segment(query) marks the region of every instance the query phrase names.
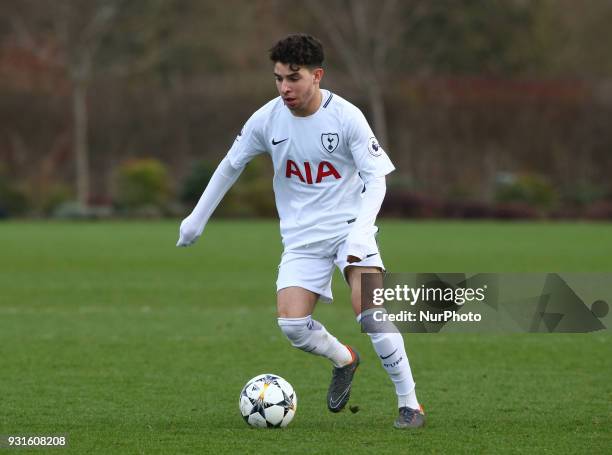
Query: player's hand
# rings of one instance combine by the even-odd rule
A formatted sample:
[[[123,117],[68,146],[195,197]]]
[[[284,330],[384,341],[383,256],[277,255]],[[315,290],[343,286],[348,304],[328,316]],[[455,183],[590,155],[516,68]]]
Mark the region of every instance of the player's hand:
[[[180,226],[179,233],[179,239],[176,245],[178,247],[187,247],[195,243],[202,233],[204,229],[204,225],[196,219],[193,215],[188,215],[182,222]]]

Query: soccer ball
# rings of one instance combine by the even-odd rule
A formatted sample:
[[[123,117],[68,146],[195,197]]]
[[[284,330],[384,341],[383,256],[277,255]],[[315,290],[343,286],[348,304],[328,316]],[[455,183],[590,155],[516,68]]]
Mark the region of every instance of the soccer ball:
[[[241,415],[248,424],[254,427],[264,428],[267,427],[286,427],[294,417],[297,406],[297,396],[293,388],[286,380],[279,376],[272,374],[261,374],[249,380],[240,393],[239,402],[239,407]]]

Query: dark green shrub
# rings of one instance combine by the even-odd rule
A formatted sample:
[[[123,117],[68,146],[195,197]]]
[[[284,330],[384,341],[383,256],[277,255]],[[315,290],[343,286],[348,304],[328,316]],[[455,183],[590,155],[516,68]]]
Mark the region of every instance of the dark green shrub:
[[[75,199],[74,193],[70,187],[61,183],[56,183],[49,186],[44,193],[39,204],[40,210],[43,215],[48,216],[53,215],[58,208]]]
[[[19,189],[15,183],[10,179],[5,171],[0,167],[0,218],[11,216],[21,215],[27,212],[30,208],[30,204],[25,192]]]
[[[230,191],[227,203],[227,208],[223,210],[224,214],[235,216],[277,217],[272,183],[273,175],[269,158],[263,156],[256,158],[249,163],[232,190]]]
[[[213,174],[216,166],[207,161],[202,160],[195,163],[191,170],[191,171],[184,181],[179,196],[181,202],[190,205],[195,205],[199,199],[201,195]]]
[[[495,193],[495,202],[502,204],[523,204],[542,211],[546,211],[550,210],[556,206],[559,200],[559,195],[557,190],[551,183],[541,176],[533,174],[523,174],[508,182],[499,184]]]
[[[116,192],[114,202],[119,209],[129,211],[142,211],[147,214],[152,214],[156,211],[162,211],[166,208],[170,194],[169,176],[164,165],[159,160],[148,158],[129,160],[121,164],[117,172]]]

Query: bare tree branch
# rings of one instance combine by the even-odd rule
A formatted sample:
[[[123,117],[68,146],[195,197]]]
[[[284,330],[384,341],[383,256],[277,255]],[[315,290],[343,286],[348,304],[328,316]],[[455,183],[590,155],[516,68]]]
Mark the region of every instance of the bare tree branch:
[[[331,19],[336,15],[329,15],[327,10],[323,10],[318,2],[306,2],[305,4],[312,15],[320,22],[334,47],[340,55],[351,75],[356,82],[361,85],[365,83],[361,71],[361,67],[357,53],[354,50],[349,44],[347,40],[343,35],[341,30],[338,28],[337,23]]]
[[[385,0],[378,18],[377,24],[374,30],[373,42],[374,48],[372,57],[375,68],[383,68],[385,60],[390,48],[396,43],[402,31],[402,27],[394,27],[392,24],[392,16],[397,13],[397,0]]]
[[[306,2],[309,11],[322,26],[327,36],[342,59],[352,78],[367,96],[375,130],[382,143],[386,143],[387,135],[384,96],[384,82],[387,75],[387,56],[391,49],[396,46],[405,29],[399,16],[399,0],[384,0],[382,5],[364,0],[330,1],[325,3],[314,1]]]

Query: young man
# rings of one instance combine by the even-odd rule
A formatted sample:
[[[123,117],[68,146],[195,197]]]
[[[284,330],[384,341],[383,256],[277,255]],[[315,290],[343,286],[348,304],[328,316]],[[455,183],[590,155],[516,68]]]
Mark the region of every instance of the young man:
[[[318,300],[331,302],[331,282],[334,264],[341,270],[351,289],[351,302],[358,321],[366,328],[371,315],[361,312],[361,273],[383,274],[384,268],[375,239],[377,229],[374,224],[386,191],[385,176],[395,168],[377,141],[361,111],[341,97],[319,87],[324,73],[322,66],[324,58],[322,45],[313,36],[295,33],[279,41],[270,51],[279,97],[269,102],[252,115],[221,162],[192,213],[181,224],[178,246],[190,246],[200,236],[211,214],[250,160],[258,154],[269,153],[274,166],[273,184],[284,248],[279,269],[277,284],[278,325],[295,348],[330,359],[334,366],[327,398],[328,410],[339,413],[349,400],[353,376],[361,358],[352,347],[342,344],[311,316]],[[395,428],[417,428],[424,425],[424,414],[415,394],[415,386],[401,334],[396,331],[381,334],[373,330],[368,333],[384,368],[394,383],[398,398],[399,416],[395,422]]]

